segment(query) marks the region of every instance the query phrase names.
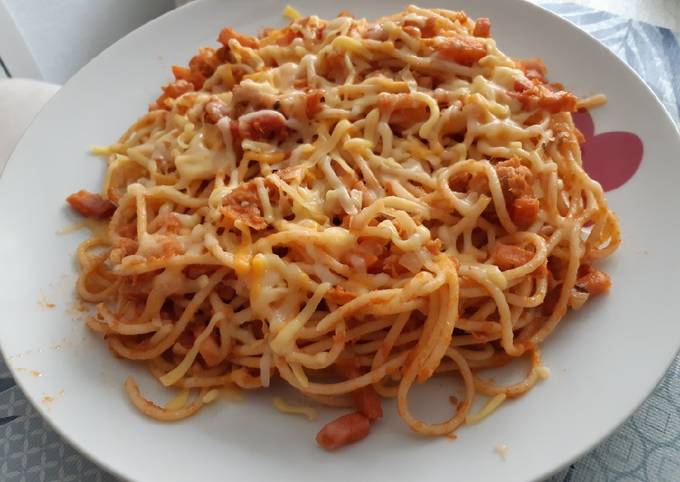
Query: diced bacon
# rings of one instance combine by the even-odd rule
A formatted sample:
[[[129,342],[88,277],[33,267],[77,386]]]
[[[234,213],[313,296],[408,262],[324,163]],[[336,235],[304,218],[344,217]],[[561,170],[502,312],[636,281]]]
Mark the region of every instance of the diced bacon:
[[[470,66],[477,62],[482,58],[487,55],[487,49],[484,41],[473,37],[465,37],[457,35],[452,37],[448,37],[436,47],[438,54],[442,59],[455,62],[466,66]]]
[[[207,103],[205,107],[205,111],[206,117],[211,123],[217,123],[222,117],[228,116],[229,110],[229,106],[223,102],[219,100],[214,100]]]
[[[193,85],[194,89],[200,89],[203,85],[205,78],[204,76],[197,72],[192,72],[190,69],[183,67],[175,65],[171,69],[176,80],[181,80],[189,82]]]
[[[287,46],[291,44],[295,38],[301,37],[300,33],[295,31],[289,27],[285,27],[287,28],[282,29],[278,36],[277,41],[276,39],[276,44],[280,46]]]
[[[425,89],[429,89],[429,90],[433,89],[434,81],[433,77],[428,75],[418,75],[420,76],[416,76],[416,81],[418,85],[419,86]]]
[[[532,178],[533,177],[530,169],[520,163],[520,159],[513,158],[508,160],[499,162],[494,166],[507,202],[511,203],[516,198],[524,196],[531,196],[532,192],[531,186]]]
[[[150,257],[158,259],[167,259],[172,257],[176,255],[183,254],[185,250],[181,243],[175,239],[172,238],[168,238],[161,241],[160,246],[157,253],[155,253]]]
[[[577,109],[577,98],[570,92],[562,90],[554,90],[543,85],[534,85],[530,88],[519,92],[510,93],[510,95],[518,99],[521,103],[524,109],[543,109],[553,114],[561,112],[575,112]]]
[[[380,419],[383,415],[380,399],[374,388],[371,386],[366,386],[354,391],[353,394],[353,398],[359,412],[370,420],[373,421]]]
[[[233,39],[237,40],[242,46],[252,48],[259,48],[259,40],[256,38],[251,36],[239,34],[230,28],[224,28],[220,33],[218,39],[219,43],[220,43],[226,47],[229,47],[229,41]]]
[[[469,172],[462,171],[455,174],[449,179],[449,186],[453,191],[460,192],[467,192],[469,180],[473,177]]]
[[[189,65],[191,71],[200,74],[206,79],[211,77],[221,62],[218,58],[214,49],[206,47],[198,49],[198,54],[191,58]]]
[[[577,109],[577,98],[572,93],[561,90],[559,91],[550,91],[546,93],[538,99],[538,106],[546,110],[551,113],[568,112],[575,112]]]
[[[268,226],[262,215],[262,209],[257,191],[257,186],[254,181],[249,181],[239,186],[224,197],[221,211],[225,221],[233,224],[237,220],[250,227],[256,230],[260,230],[264,229]],[[278,201],[278,191],[273,183],[265,179],[264,184],[271,202],[274,203]]]
[[[436,36],[440,30],[437,21],[436,17],[428,17],[426,21],[424,26],[420,30],[422,38],[431,38]]]
[[[410,36],[418,38],[434,38],[439,32],[440,28],[436,18],[432,17],[428,17],[423,25],[421,25],[422,21],[413,19],[406,19],[402,24],[402,30],[410,35]]]
[[[523,265],[529,262],[534,257],[534,253],[520,246],[497,243],[493,253],[493,257],[497,266],[502,270],[512,269]]]
[[[244,224],[256,230],[263,230],[268,226],[262,215],[260,201],[257,192],[257,187],[254,182],[248,182],[235,189],[223,199],[223,206],[221,211],[225,219],[232,223],[238,220]]]
[[[345,290],[342,286],[334,286],[329,289],[326,293],[324,297],[329,301],[338,305],[343,305],[351,301],[356,298],[357,294],[353,292]]]
[[[532,88],[534,84],[529,80],[525,78],[519,78],[514,81],[513,89],[517,92],[522,92],[524,91]]]
[[[153,222],[161,221],[159,229],[164,229],[166,233],[177,233],[181,227],[181,223],[179,219],[175,213],[170,213],[162,216],[158,219]]]
[[[381,114],[385,115],[389,114],[389,124],[394,127],[401,130],[407,129],[416,123],[425,121],[429,116],[429,111],[427,105],[421,101],[414,98],[410,94],[403,93],[401,94],[383,94],[379,96],[377,104]]]
[[[370,422],[368,418],[360,413],[356,412],[342,416],[327,424],[320,430],[316,437],[317,443],[323,448],[327,450],[334,450],[356,442],[366,437],[370,431]]]
[[[163,93],[156,101],[157,108],[168,109],[167,105],[165,104],[165,100],[170,98],[175,99],[188,92],[191,92],[195,90],[194,86],[191,82],[181,79],[168,84],[162,88]]]
[[[473,35],[476,37],[481,37],[486,38],[490,37],[491,33],[491,24],[489,19],[485,17],[481,17],[476,20],[473,31]]]
[[[547,69],[542,59],[538,58],[531,58],[529,59],[519,59],[515,60],[517,67],[522,70],[528,79],[538,81],[541,83],[547,83]]]
[[[287,135],[286,118],[279,112],[271,110],[261,110],[239,117],[239,129],[241,137],[245,139],[263,140],[284,139]]]
[[[298,37],[297,33],[291,29],[287,29],[287,30],[277,41],[277,45],[282,46],[286,46],[290,45],[293,41],[294,39]]]
[[[117,232],[119,236],[126,238],[134,238],[137,233],[137,227],[136,222],[131,222],[119,228]]]
[[[100,194],[90,192],[86,190],[81,190],[68,196],[66,200],[72,208],[80,214],[86,217],[102,219],[110,217],[116,209],[116,205],[109,200],[103,198]]]
[[[589,266],[588,265],[586,274],[583,275],[578,278],[576,283],[576,287],[581,290],[586,291],[591,295],[598,295],[607,292],[611,287],[612,283],[610,277],[605,273],[593,267]]]
[[[540,207],[539,200],[533,197],[523,196],[513,200],[511,206],[510,215],[513,222],[521,228],[527,228],[534,222],[538,214]]]
[[[320,73],[330,80],[336,82],[342,82],[347,76],[347,68],[345,64],[345,53],[338,51],[332,51],[324,57],[324,62],[323,67],[320,71]]]
[[[194,90],[193,84],[187,81],[183,80],[179,80],[168,84],[162,89],[166,97],[173,98],[173,99],[178,97],[186,93]]]

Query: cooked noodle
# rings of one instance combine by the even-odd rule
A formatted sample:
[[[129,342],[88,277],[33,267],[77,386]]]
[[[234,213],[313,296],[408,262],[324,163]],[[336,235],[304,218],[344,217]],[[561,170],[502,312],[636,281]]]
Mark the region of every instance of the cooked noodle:
[[[487,19],[471,20],[464,13],[410,6],[403,12],[371,22],[346,15],[326,21],[313,17],[296,19],[287,28],[266,30],[256,39],[224,29],[219,50],[201,49],[188,68],[173,68],[177,80],[165,87],[162,97],[114,144],[98,151],[109,156],[103,194],[116,206],[106,233],[84,242],[77,254],[82,268],[77,290],[81,298],[97,305],[98,315],[87,322],[119,357],[145,362],[163,385],[193,391],[192,402],[169,410],[145,400],[131,378],[125,385],[136,407],[153,418],[172,420],[189,416],[218,394],[209,390],[235,385],[249,390],[268,386],[278,377],[314,400],[332,406],[352,406],[352,393],[369,386],[384,397],[396,397],[399,414],[412,429],[426,435],[451,434],[466,420],[479,421],[506,399],[522,395],[548,373],[541,365],[539,346],[568,311],[609,288],[609,278],[590,264],[613,253],[620,241],[618,221],[606,204],[602,188],[583,171],[578,131],[570,115],[578,106],[600,105],[602,97],[580,100],[557,84],[548,84],[540,60],[516,61],[499,51],[489,33]],[[461,379],[464,389],[452,418],[432,425],[413,416],[408,405],[410,389],[439,373]],[[527,356],[532,366],[523,381],[506,387],[479,376],[481,369],[501,366]],[[491,403],[477,416],[469,412],[477,394],[491,397]],[[342,360],[353,365],[351,375],[339,369]]]

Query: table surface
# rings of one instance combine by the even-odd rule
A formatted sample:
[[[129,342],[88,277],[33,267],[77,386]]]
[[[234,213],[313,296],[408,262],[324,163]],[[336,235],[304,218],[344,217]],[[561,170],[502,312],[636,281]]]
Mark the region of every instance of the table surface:
[[[680,31],[680,0],[573,0],[569,2],[558,0],[531,0],[563,16],[594,36],[627,62],[647,81],[677,123],[680,117],[680,35],[674,32]],[[621,428],[591,452],[551,478],[548,482],[627,481],[677,482],[680,478],[680,358],[677,358],[659,385],[642,406]],[[50,428],[21,393],[4,364],[0,360],[0,481],[112,481],[117,480],[77,452]]]

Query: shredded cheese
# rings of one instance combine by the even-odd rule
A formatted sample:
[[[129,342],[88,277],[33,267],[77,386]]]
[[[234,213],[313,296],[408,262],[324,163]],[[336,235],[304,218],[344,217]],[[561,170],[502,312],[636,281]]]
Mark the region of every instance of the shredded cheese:
[[[317,411],[313,407],[292,405],[286,402],[283,398],[279,397],[273,397],[273,403],[276,408],[283,413],[289,414],[302,415],[308,418],[308,420],[312,421],[316,420],[318,416]]]

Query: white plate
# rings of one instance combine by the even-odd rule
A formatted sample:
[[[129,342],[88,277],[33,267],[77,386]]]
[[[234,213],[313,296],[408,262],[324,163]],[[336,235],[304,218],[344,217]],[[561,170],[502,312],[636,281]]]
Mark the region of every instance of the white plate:
[[[528,480],[544,477],[592,447],[626,418],[653,388],[676,352],[680,338],[680,282],[676,188],[680,177],[680,141],[671,120],[641,80],[604,47],[566,22],[534,6],[515,0],[437,2],[451,9],[466,9],[471,16],[491,16],[494,34],[502,50],[515,57],[544,57],[552,77],[580,94],[604,91],[611,102],[593,113],[597,132],[628,131],[636,133],[644,144],[644,159],[633,179],[607,196],[621,219],[624,243],[606,266],[615,283],[612,292],[565,319],[543,348],[545,362],[553,375],[521,399],[506,404],[485,423],[460,430],[458,440],[423,438],[410,433],[389,404],[386,417],[366,441],[330,455],[312,442],[319,425],[337,414],[328,411],[315,423],[276,412],[271,406],[271,392],[249,393],[242,403],[215,403],[197,416],[178,424],[155,423],[135,412],[123,393],[122,382],[131,372],[151,385],[143,369],[113,358],[103,343],[69,313],[75,269],[73,254],[84,233],[57,236],[56,231],[75,220],[63,203],[66,195],[83,187],[98,189],[105,164],[86,152],[91,145],[113,142],[144,110],[170,76],[172,63],[185,64],[199,46],[212,43],[223,25],[253,33],[263,26],[282,24],[283,1],[202,1],[159,18],[124,38],[78,73],[49,103],[21,141],[1,180],[0,293],[2,350],[26,394],[49,421],[79,449],[115,473],[131,479],[175,481],[224,479],[320,481],[373,480]],[[334,16],[341,7],[370,18],[400,10],[404,5],[392,0],[346,0],[341,3],[300,0],[294,3],[303,13]],[[446,403],[441,392],[436,400],[419,395],[418,414],[441,410]],[[498,442],[510,447],[505,461],[493,450]],[[433,383],[444,388],[451,382],[444,378]],[[41,378],[17,368],[42,371]],[[58,306],[45,309],[44,298]]]

